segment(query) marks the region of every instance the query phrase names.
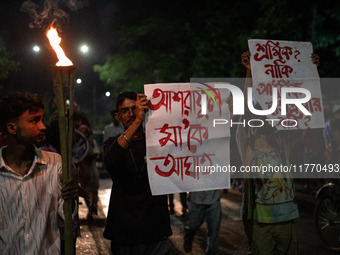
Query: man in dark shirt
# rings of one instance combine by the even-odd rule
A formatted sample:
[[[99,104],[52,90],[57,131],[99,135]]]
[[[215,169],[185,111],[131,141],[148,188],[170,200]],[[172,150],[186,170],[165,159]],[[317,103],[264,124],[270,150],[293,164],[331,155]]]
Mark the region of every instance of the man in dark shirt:
[[[104,158],[107,170],[112,178],[113,182],[106,228],[104,232],[104,237],[111,240],[111,249],[113,254],[171,254],[172,247],[167,238],[172,234],[170,226],[170,222],[167,204],[167,195],[152,196],[149,184],[145,158],[146,152],[146,143],[144,134],[142,124],[145,119],[145,114],[148,110],[148,102],[145,95],[128,91],[124,91],[118,96],[116,102],[117,113],[115,115],[116,119],[122,123],[124,127],[124,133],[117,137],[112,137],[105,141],[104,146]]]

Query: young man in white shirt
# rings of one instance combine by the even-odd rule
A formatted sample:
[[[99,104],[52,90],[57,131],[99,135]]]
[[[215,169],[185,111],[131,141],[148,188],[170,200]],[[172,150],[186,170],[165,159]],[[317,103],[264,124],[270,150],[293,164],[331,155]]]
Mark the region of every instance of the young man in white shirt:
[[[72,183],[72,179],[63,186],[60,179],[62,166],[60,154],[38,150],[34,145],[43,141],[46,128],[43,123],[43,104],[41,99],[35,94],[17,92],[4,97],[0,102],[0,122],[2,131],[7,135],[8,145],[0,149],[0,244],[1,254],[60,254],[60,239],[57,221],[57,214],[63,215],[63,199],[76,199],[79,185]]]

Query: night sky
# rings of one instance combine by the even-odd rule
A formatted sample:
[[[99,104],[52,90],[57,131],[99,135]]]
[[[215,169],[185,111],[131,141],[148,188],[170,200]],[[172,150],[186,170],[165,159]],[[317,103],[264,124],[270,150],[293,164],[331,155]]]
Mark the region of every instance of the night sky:
[[[84,109],[88,109],[92,110],[93,105],[93,86],[97,87],[96,88],[97,111],[103,113],[104,106],[102,105],[109,103],[109,99],[105,97],[105,89],[103,83],[99,81],[98,74],[93,71],[93,65],[98,64],[104,64],[106,55],[114,48],[114,36],[110,30],[110,26],[115,13],[115,7],[112,1],[98,0],[94,1],[88,1],[79,9],[75,11],[70,10],[66,5],[58,5],[69,15],[69,19],[58,19],[58,23],[62,40],[61,45],[69,58],[74,62],[76,73],[76,78],[82,78],[82,85],[76,85],[76,102]],[[8,50],[14,54],[13,58],[21,63],[20,71],[11,75],[6,85],[6,91],[23,90],[39,93],[47,100],[53,96],[53,89],[51,73],[51,68],[57,61],[55,54],[51,49],[48,41],[45,35],[45,28],[49,22],[48,18],[41,28],[30,28],[30,24],[33,20],[28,13],[21,11],[21,7],[24,1],[2,1],[1,4],[0,46],[5,46]],[[80,52],[81,43],[89,46],[89,51],[86,55]],[[39,53],[33,51],[33,45],[38,45],[41,49]],[[43,1],[34,1],[41,6]]]
[[[109,111],[113,108],[114,99],[105,97],[106,88],[93,69],[94,64],[104,65],[108,55],[114,56],[121,50],[122,38],[121,29],[123,25],[139,28],[131,31],[138,31],[143,20],[152,17],[156,20],[166,17],[163,21],[173,24],[180,23],[180,27],[168,26],[168,30],[157,23],[154,30],[159,34],[146,34],[146,36],[137,36],[133,44],[123,47],[126,51],[141,50],[159,60],[158,56],[162,54],[175,58],[173,62],[151,60],[153,65],[167,66],[168,75],[164,82],[172,82],[177,73],[184,73],[181,81],[187,81],[192,77],[233,77],[230,73],[243,76],[244,72],[239,57],[246,48],[248,38],[257,38],[302,41],[312,41],[312,37],[308,35],[313,7],[310,1],[295,1],[289,0],[272,3],[266,0],[249,1],[220,1],[212,2],[201,0],[176,0],[166,5],[162,1],[148,0],[34,0],[41,13],[44,3],[51,2],[67,14],[69,18],[58,18],[57,23],[62,41],[61,45],[75,66],[76,78],[81,78],[83,83],[76,86],[76,102],[91,116],[95,100],[97,116],[107,115],[110,122]],[[53,14],[43,21],[41,28],[29,28],[33,20],[27,12],[20,11],[24,1],[0,1],[0,46],[13,53],[13,59],[21,63],[20,72],[11,73],[9,79],[5,81],[6,91],[25,90],[41,94],[47,103],[53,96],[51,67],[58,61],[45,36],[45,29],[52,22]],[[321,77],[339,77],[339,38],[337,29],[340,19],[339,4],[333,4],[333,1],[326,0],[321,2],[317,1],[317,16],[315,27],[317,39],[313,45],[321,59],[319,71]],[[90,49],[86,55],[80,52],[80,44],[87,44]],[[138,72],[147,73],[159,67],[151,66]],[[39,45],[41,50],[38,54],[33,51],[33,45]],[[69,8],[69,3],[75,3],[79,8]],[[338,93],[328,93],[337,100]],[[190,30],[181,29],[187,26]],[[159,14],[161,18],[154,14]]]

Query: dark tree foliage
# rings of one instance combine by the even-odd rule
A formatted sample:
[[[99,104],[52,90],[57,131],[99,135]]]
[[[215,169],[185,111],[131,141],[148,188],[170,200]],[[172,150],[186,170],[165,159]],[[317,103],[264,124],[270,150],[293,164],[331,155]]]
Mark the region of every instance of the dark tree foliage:
[[[4,48],[0,48],[0,93],[2,93],[4,88],[5,85],[6,87],[6,81],[8,77],[10,72],[15,72],[19,70],[19,66],[20,66],[19,62],[18,62],[14,60],[13,59],[12,53],[11,53]]]
[[[112,53],[108,56],[105,65],[95,65],[95,70],[114,95],[124,89],[133,89],[142,92],[143,84],[159,82],[187,82],[192,77],[243,77],[245,72],[240,63],[240,54],[248,49],[247,39],[266,39],[300,41],[311,41],[314,46],[314,51],[320,55],[321,63],[319,70],[321,77],[336,77],[340,72],[340,35],[338,31],[340,20],[340,2],[328,0],[324,1],[308,0],[294,1],[290,0],[282,1],[261,0],[217,1],[172,1],[168,3],[157,1],[144,0],[136,2],[131,1],[119,1],[117,5],[117,16],[113,21],[113,27],[118,37]]]

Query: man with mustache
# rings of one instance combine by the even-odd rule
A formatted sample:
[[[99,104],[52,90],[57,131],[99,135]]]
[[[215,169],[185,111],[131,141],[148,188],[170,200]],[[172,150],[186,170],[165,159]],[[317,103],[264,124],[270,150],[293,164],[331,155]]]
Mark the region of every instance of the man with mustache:
[[[60,237],[57,221],[58,212],[63,217],[63,199],[76,199],[78,191],[78,185],[69,180],[63,188],[60,180],[61,168],[61,158],[58,154],[39,150],[33,145],[43,142],[46,128],[43,123],[43,104],[41,99],[35,94],[17,92],[4,97],[0,102],[0,122],[2,131],[6,134],[8,145],[0,149],[0,248],[1,254],[60,254]]]
[[[170,221],[167,204],[167,195],[152,196],[149,184],[145,158],[146,152],[146,145],[145,136],[142,125],[145,119],[145,115],[148,110],[148,101],[145,95],[135,93],[130,91],[126,91],[119,94],[116,101],[116,110],[115,117],[124,127],[124,133],[116,137],[112,137],[104,142],[104,159],[106,167],[113,181],[113,185],[111,195],[106,227],[104,233],[104,237],[111,240],[111,250],[113,254],[171,254],[172,247],[167,238],[171,235]]]

